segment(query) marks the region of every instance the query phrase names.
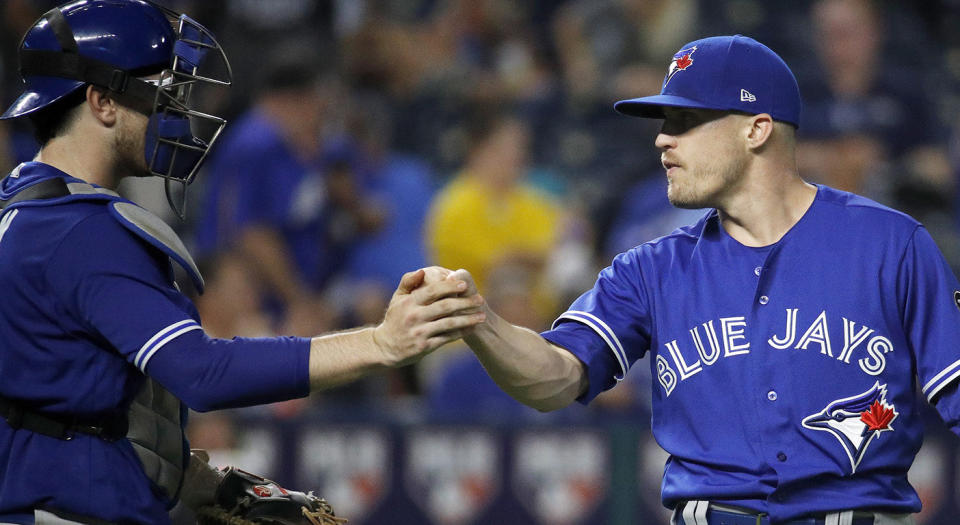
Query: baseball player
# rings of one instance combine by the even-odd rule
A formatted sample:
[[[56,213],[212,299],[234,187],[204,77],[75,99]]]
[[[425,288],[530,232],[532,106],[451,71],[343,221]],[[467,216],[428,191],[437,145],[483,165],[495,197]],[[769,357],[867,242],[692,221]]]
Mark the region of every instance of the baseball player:
[[[954,431],[960,433],[960,349],[960,286],[925,228],[910,217],[859,196],[802,181],[796,167],[794,135],[802,107],[792,71],[773,51],[752,39],[739,35],[707,38],[689,43],[674,55],[659,95],[617,102],[615,109],[627,115],[664,119],[655,143],[662,154],[671,204],[685,208],[711,208],[698,222],[619,254],[589,289],[542,335],[505,322],[486,307],[487,319],[464,337],[492,377],[513,397],[540,410],[556,409],[576,400],[585,403],[616,384],[645,355],[654,377],[652,431],[669,456],[662,483],[662,504],[674,510],[673,523],[684,525],[827,524],[909,524],[921,504],[906,474],[923,440],[919,404],[931,402]],[[466,269],[447,276],[472,281]]]
[[[480,298],[456,298],[467,283],[446,281],[423,286],[424,270],[405,274],[380,325],[321,337],[217,340],[206,336],[195,308],[173,281],[173,262],[182,267],[202,291],[203,281],[191,257],[173,231],[156,217],[110,190],[122,176],[158,175],[177,185],[189,183],[224,121],[193,109],[191,92],[205,84],[229,85],[229,78],[205,77],[197,69],[203,58],[227,60],[212,34],[194,20],[143,0],[77,0],[45,13],[25,34],[18,53],[25,91],[1,117],[31,119],[42,147],[34,160],[20,165],[0,182],[0,459],[0,523],[168,523],[168,509],[194,489],[183,484],[190,453],[183,435],[187,406],[199,411],[272,402],[308,395],[309,391],[347,382],[371,371],[405,364],[458,337],[459,331],[483,319],[475,310]],[[205,140],[193,132],[199,129],[212,130]]]

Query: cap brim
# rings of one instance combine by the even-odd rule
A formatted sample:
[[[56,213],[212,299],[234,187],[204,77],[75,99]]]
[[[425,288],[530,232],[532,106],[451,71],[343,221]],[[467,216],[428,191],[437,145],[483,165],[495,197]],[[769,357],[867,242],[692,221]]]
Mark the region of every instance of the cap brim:
[[[624,100],[619,101],[614,104],[614,109],[619,112],[626,115],[647,118],[655,118],[664,119],[663,107],[697,108],[700,109],[723,109],[698,101],[682,97],[671,95],[655,95],[651,96]]]
[[[84,84],[84,82],[76,80],[56,77],[37,76],[30,77],[23,92],[3,114],[0,119],[9,119],[27,115],[48,105],[67,95]]]

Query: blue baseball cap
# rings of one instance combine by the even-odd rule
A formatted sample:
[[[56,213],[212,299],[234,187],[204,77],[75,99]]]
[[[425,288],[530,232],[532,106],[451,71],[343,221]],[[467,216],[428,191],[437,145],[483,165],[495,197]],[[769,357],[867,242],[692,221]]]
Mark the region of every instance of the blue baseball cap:
[[[776,120],[799,126],[800,114],[802,105],[796,78],[783,60],[769,48],[754,39],[740,35],[710,37],[688,43],[675,54],[663,82],[661,93],[657,95],[619,101],[614,106],[615,110],[626,115],[650,118],[664,118],[663,107],[694,108],[745,112],[751,114],[768,113]]]

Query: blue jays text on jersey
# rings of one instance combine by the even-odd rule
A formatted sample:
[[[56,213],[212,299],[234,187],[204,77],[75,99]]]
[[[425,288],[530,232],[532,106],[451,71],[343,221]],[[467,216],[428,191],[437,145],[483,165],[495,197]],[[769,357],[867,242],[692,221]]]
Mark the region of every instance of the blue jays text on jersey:
[[[865,373],[871,375],[879,375],[886,369],[886,355],[894,350],[892,342],[883,335],[876,334],[876,330],[842,316],[834,320],[834,335],[840,339],[832,340],[827,310],[822,310],[808,327],[798,332],[797,323],[799,308],[787,308],[785,314],[785,325],[779,334],[773,333],[765,340],[765,345],[772,349],[785,350],[807,350],[811,347],[825,357],[838,360],[849,365],[855,352],[863,357],[855,358],[853,363]],[[684,381],[709,368],[723,358],[751,354],[751,346],[746,316],[738,315],[700,323],[688,329],[689,339],[682,344],[690,344],[689,348],[680,348],[677,338],[664,344],[667,354],[657,355],[657,376],[666,396],[670,395],[679,381]],[[575,317],[579,314],[575,312],[568,315]]]
[[[923,440],[918,403],[934,401],[943,418],[959,431],[960,405],[951,386],[960,376],[960,309],[954,298],[960,286],[927,231],[910,217],[858,196],[819,186],[814,202],[797,224],[774,245],[748,248],[728,236],[713,210],[697,223],[621,254],[600,275],[593,289],[579,297],[543,336],[575,354],[587,366],[590,387],[581,399],[584,403],[619,381],[635,361],[647,354],[654,380],[652,429],[657,440],[671,456],[665,468],[662,497],[669,508],[684,500],[711,500],[768,513],[774,521],[847,509],[882,509],[902,513],[919,511],[920,501],[905,476]]]
[[[218,340],[205,336],[195,307],[174,285],[171,260],[187,265],[182,256],[166,248],[159,238],[136,226],[137,216],[147,213],[132,203],[39,162],[24,163],[0,182],[0,199],[5,200],[44,181],[60,179],[68,186],[82,186],[86,191],[40,200],[24,200],[8,205],[0,217],[0,287],[5,293],[0,305],[0,396],[30,411],[62,419],[99,420],[119,417],[125,413],[148,376],[163,386],[191,408],[202,410],[251,405],[305,396],[309,389],[308,369],[309,339],[291,338]],[[0,522],[31,524],[38,509],[96,518],[108,522],[169,523],[167,512],[177,498],[150,480],[130,439],[103,439],[80,432],[64,440],[0,421]],[[185,409],[174,426],[185,424]]]

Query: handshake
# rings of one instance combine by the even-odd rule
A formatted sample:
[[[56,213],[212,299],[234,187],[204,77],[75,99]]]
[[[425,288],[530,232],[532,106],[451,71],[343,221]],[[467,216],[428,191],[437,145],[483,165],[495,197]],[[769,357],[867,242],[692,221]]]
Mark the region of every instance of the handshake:
[[[373,331],[373,338],[376,345],[384,354],[385,363],[391,366],[403,366],[416,361],[447,343],[469,336],[476,326],[486,321],[489,311],[469,272],[462,269],[453,271],[437,266],[430,266],[404,275],[392,297],[383,320]]]
[[[549,411],[567,406],[586,391],[588,384],[585,366],[572,352],[551,343],[529,328],[511,324],[497,315],[479,294],[472,276],[464,269],[453,271],[434,266],[404,275],[387,309],[383,322],[373,329],[373,344],[381,355],[380,362],[389,366],[400,366],[414,362],[445,344],[462,338],[480,361],[489,375],[503,391],[522,403],[541,411]]]
[[[500,388],[522,403],[542,411],[553,410],[568,405],[585,391],[588,383],[584,365],[573,353],[551,343],[531,329],[506,322],[493,311],[479,293],[471,274],[464,269],[454,271],[434,266],[404,274],[391,299],[382,322],[378,326],[313,338],[310,364],[312,385],[317,390],[354,380],[372,371],[412,364],[445,344],[461,339],[468,345]]]

